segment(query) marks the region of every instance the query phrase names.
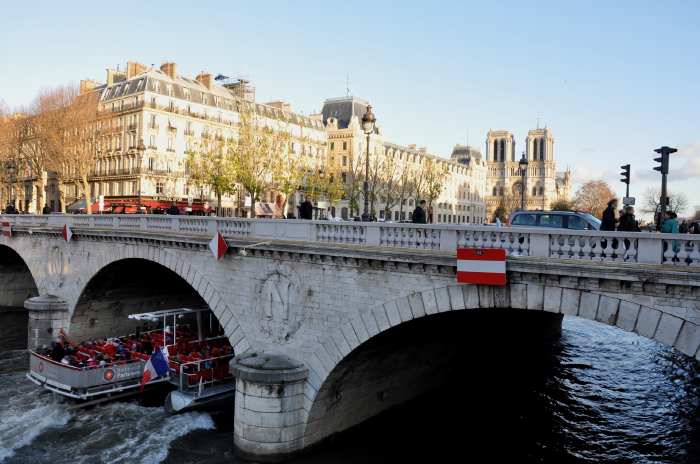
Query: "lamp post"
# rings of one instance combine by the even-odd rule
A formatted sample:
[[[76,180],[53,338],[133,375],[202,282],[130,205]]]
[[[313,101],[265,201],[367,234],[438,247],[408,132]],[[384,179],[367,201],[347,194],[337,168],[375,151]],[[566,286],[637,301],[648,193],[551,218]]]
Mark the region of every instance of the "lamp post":
[[[8,202],[15,206],[15,194],[16,172],[16,167],[14,161],[11,160],[6,163],[6,169],[7,181],[9,185],[9,195]]]
[[[143,160],[146,149],[143,139],[140,139],[139,143],[137,147],[137,151],[139,155],[138,172],[138,182],[137,186],[138,190],[138,204],[137,208],[139,213],[141,212],[140,208],[141,208],[142,183],[141,175],[142,171],[141,167],[143,163]]]
[[[528,164],[528,160],[525,152],[523,152],[520,160],[519,165],[521,173],[521,210],[525,210],[525,205],[526,183],[526,176]]]
[[[373,108],[369,104],[366,111],[362,118],[362,126],[363,130],[367,136],[367,148],[365,168],[365,177],[363,185],[364,199],[364,205],[362,217],[362,221],[370,221],[369,206],[369,185],[368,181],[369,177],[369,157],[370,151],[369,147],[370,143],[370,136],[375,127],[376,119],[371,110]]]

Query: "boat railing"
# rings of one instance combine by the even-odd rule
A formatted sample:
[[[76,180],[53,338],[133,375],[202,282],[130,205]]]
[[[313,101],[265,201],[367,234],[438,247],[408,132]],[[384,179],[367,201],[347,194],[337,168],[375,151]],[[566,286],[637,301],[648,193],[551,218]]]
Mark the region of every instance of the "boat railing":
[[[55,361],[49,357],[30,350],[30,362],[29,377],[36,383],[76,398],[85,398],[107,389],[119,389],[121,384],[137,382],[142,376],[144,360],[136,359],[113,362],[100,366],[76,366]]]
[[[171,363],[171,381],[177,379],[176,385],[180,391],[190,393],[196,398],[202,396],[206,389],[216,384],[232,381],[233,377],[229,372],[229,362],[234,356],[233,352],[225,355],[194,360],[186,362],[177,362]]]

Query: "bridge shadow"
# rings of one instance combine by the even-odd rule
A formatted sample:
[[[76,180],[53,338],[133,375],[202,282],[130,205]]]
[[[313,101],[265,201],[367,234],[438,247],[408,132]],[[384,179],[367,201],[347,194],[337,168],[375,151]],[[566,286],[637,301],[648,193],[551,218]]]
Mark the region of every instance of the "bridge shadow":
[[[102,337],[126,335],[143,324],[127,318],[129,314],[165,309],[189,307],[194,308],[208,307],[204,300],[192,286],[176,273],[160,264],[140,258],[129,258],[110,263],[93,276],[84,289],[78,300],[71,319],[70,329],[71,337],[77,340]]]
[[[0,245],[0,351],[18,349],[25,349],[27,345],[28,325],[27,313],[23,306],[24,300],[38,295],[37,286],[28,266],[18,253],[9,247]]]

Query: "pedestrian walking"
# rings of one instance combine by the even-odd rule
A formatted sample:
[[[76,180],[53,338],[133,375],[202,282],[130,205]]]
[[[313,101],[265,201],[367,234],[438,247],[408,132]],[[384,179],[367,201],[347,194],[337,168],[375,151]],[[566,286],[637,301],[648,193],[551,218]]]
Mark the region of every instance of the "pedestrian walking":
[[[426,204],[426,200],[420,200],[419,204],[417,205],[412,214],[412,222],[419,224],[427,224],[427,217],[425,208]]]
[[[638,222],[635,217],[634,210],[633,206],[626,206],[623,211],[625,212],[620,216],[618,223],[617,229],[618,231],[633,232],[640,232],[641,230]]]
[[[619,220],[617,216],[617,211],[618,201],[615,197],[607,203],[607,207],[604,211],[602,215],[602,221],[600,229],[602,231],[616,231],[616,225]]]
[[[666,218],[663,222],[661,228],[661,233],[679,234],[679,225],[677,219],[677,213],[670,211],[666,211]],[[680,242],[677,240],[672,240],[672,248],[675,253],[678,253],[680,250]],[[665,239],[663,247],[665,252],[668,247],[667,241]],[[674,256],[673,260],[678,260]]]
[[[313,205],[309,198],[310,197],[306,197],[299,207],[299,219],[309,220],[313,219]]]

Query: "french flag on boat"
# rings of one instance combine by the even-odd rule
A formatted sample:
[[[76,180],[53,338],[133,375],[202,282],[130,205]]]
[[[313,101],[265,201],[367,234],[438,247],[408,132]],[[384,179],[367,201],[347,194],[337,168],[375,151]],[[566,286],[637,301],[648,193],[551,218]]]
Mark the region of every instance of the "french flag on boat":
[[[506,286],[506,249],[457,248],[457,281],[461,283],[501,286]]]
[[[169,370],[168,363],[168,356],[167,347],[156,348],[148,361],[145,365],[140,385],[142,390],[146,384],[156,378],[167,375]]]

